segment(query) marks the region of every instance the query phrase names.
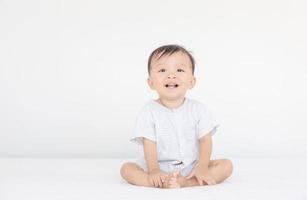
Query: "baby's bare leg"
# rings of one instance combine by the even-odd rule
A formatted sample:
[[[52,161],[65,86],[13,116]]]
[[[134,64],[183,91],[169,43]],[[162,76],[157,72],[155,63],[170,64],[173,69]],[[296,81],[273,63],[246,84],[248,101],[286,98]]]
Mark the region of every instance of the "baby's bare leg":
[[[140,166],[135,163],[129,162],[123,164],[120,171],[122,178],[126,180],[129,183],[135,185],[141,186],[154,187],[149,183],[148,179],[148,175]]]
[[[227,159],[220,159],[218,160],[211,160],[209,164],[209,170],[214,178],[215,178],[216,183],[221,183],[231,175],[233,170],[233,166],[231,161]],[[195,186],[199,185],[199,184],[195,177],[194,177],[190,179],[185,179],[184,177],[180,177],[178,181],[181,186],[186,187],[191,186]]]

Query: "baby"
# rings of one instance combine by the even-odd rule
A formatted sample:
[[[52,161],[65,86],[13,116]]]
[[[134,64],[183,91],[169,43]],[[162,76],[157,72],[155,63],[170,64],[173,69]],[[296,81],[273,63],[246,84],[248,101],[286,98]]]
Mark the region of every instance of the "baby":
[[[122,177],[129,183],[140,186],[156,187],[161,188],[173,188],[203,185],[213,185],[221,182],[231,175],[233,169],[231,160],[226,159],[210,160],[212,149],[212,135],[216,132],[218,125],[209,109],[203,103],[185,97],[187,90],[192,89],[196,82],[194,75],[195,62],[193,56],[184,47],[177,45],[166,45],[158,48],[152,52],[148,60],[148,74],[149,72],[148,85],[159,94],[159,99],[149,101],[142,109],[137,117],[133,134],[131,141],[143,145],[144,157],[136,162],[128,162],[123,164],[120,172]]]

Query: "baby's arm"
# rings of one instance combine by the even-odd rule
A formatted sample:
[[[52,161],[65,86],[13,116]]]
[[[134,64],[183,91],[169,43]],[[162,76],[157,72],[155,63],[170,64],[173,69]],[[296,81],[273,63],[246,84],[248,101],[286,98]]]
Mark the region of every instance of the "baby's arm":
[[[143,137],[143,142],[144,154],[146,162],[148,168],[148,172],[150,172],[159,169],[159,166],[157,158],[157,154],[156,143],[148,139],[144,138]]]
[[[199,141],[199,157],[198,162],[195,166],[190,174],[187,178],[189,179],[195,176],[199,184],[199,185],[203,185],[203,182],[205,182],[209,185],[215,184],[215,181],[212,176],[209,172],[209,165],[212,149],[212,138],[211,134],[206,134],[206,135],[200,138]]]
[[[152,141],[145,138],[143,138],[143,142],[144,154],[146,162],[148,169],[148,177],[149,181],[153,186],[158,187],[162,187],[163,185],[164,178],[167,177],[165,176],[167,175],[160,171],[160,169],[157,158],[157,154],[156,143]]]
[[[209,133],[199,139],[199,156],[198,165],[199,165],[205,169],[207,170],[209,165],[211,155],[212,151],[212,138],[211,133]]]

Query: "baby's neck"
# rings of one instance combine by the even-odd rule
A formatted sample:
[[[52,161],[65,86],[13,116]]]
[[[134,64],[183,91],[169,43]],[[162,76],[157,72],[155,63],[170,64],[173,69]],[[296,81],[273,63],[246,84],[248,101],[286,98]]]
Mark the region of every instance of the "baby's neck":
[[[162,105],[170,109],[178,108],[179,107],[184,103],[185,99],[185,97],[182,98],[174,100],[170,100],[164,99],[159,98],[157,101],[158,102]]]

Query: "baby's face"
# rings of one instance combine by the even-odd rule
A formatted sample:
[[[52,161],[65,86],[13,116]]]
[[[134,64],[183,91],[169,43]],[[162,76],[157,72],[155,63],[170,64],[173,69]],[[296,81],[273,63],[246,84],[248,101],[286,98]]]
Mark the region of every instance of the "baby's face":
[[[194,87],[196,81],[194,76],[193,76],[191,64],[188,55],[178,52],[169,56],[165,56],[159,59],[154,58],[151,63],[150,75],[148,79],[148,83],[151,89],[156,90],[160,98],[170,100],[174,100],[179,99],[185,97],[186,91]]]

